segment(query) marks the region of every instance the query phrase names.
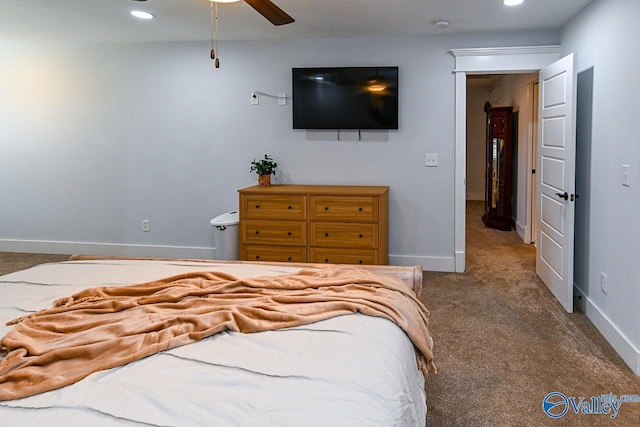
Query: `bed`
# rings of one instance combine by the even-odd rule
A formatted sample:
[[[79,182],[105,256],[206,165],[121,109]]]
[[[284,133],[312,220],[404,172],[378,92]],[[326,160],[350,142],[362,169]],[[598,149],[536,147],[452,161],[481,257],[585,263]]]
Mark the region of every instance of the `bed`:
[[[267,328],[251,333],[234,332],[228,328],[185,345],[180,345],[106,369],[100,369],[66,385],[23,397],[0,400],[0,425],[21,426],[63,425],[68,426],[362,426],[424,426],[426,422],[425,376],[435,371],[431,350],[432,342],[428,332],[428,311],[423,307],[417,307],[424,324],[412,334],[406,332],[413,325],[401,325],[383,316],[362,314],[366,309],[282,328]],[[411,299],[423,284],[420,267],[363,266],[353,267],[279,263],[260,263],[163,259],[125,259],[76,256],[67,262],[44,264],[0,277],[0,337],[9,337],[38,313],[71,304],[84,304],[87,298],[79,298],[88,289],[108,289],[121,295],[137,285],[197,277],[200,283],[211,274],[232,278],[223,283],[246,284],[295,280],[349,274],[380,277],[396,286]],[[12,386],[11,381],[25,381],[19,376],[3,375],[2,365],[17,351],[6,348],[9,341],[3,340],[4,354],[0,359],[0,396]],[[66,376],[67,368],[56,374],[29,380],[36,390],[51,379]],[[90,359],[71,366],[89,366],[101,357],[101,353]],[[316,304],[302,300],[297,306],[306,309]],[[51,334],[60,335],[62,328],[55,326]],[[138,351],[137,344],[131,344],[129,354]],[[13,320],[24,318],[16,325],[5,325]],[[327,303],[342,310],[343,306],[332,301]],[[268,314],[281,322],[283,316]],[[264,320],[254,322],[262,327]],[[223,298],[229,295],[224,287]],[[376,295],[384,289],[376,288]]]

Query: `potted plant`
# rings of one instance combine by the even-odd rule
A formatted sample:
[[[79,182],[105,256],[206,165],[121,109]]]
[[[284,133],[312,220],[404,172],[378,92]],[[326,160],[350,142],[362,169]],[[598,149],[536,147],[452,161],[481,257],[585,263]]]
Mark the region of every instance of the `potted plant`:
[[[259,182],[258,180],[260,186],[269,186],[271,182],[270,178],[272,174],[275,175],[275,170],[278,166],[276,162],[272,158],[270,155],[265,154],[264,158],[258,161],[254,159],[251,163],[250,171],[256,173],[259,177]]]

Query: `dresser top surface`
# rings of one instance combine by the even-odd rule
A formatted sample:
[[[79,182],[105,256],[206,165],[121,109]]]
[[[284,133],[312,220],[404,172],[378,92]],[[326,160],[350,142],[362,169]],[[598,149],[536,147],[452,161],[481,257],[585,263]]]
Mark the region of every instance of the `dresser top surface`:
[[[303,185],[281,184],[276,184],[268,186],[259,186],[257,185],[237,190],[239,193],[280,194],[302,194],[300,193],[319,195],[338,195],[342,194],[351,195],[357,194],[366,195],[379,195],[387,193],[390,187],[386,186],[363,186],[341,185]]]

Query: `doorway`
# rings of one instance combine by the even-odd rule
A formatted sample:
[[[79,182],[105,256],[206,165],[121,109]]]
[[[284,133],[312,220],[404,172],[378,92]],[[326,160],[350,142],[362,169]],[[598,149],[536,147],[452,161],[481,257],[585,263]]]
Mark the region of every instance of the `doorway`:
[[[479,74],[524,73],[536,72],[559,59],[560,46],[528,46],[526,47],[489,48],[452,49],[451,52],[455,59],[455,139],[454,230],[454,272],[465,272],[466,242],[465,234],[466,220],[466,110],[467,76]]]
[[[577,91],[576,56],[573,52],[559,59],[559,46],[551,47],[468,49],[457,49],[451,51],[456,58],[455,81],[455,111],[455,195],[454,199],[455,247],[455,271],[464,271],[466,251],[464,229],[466,176],[463,170],[466,147],[466,83],[468,74],[483,74],[499,71],[517,73],[536,64],[530,71],[539,71],[540,77],[539,119],[540,123],[539,146],[539,169],[536,174],[539,187],[535,196],[539,201],[539,236],[536,253],[536,273],[568,312],[573,312],[574,283],[573,279],[574,263],[575,187],[576,98]]]
[[[511,73],[509,74],[480,74],[467,76],[466,119],[467,140],[466,145],[466,193],[467,201],[484,201],[486,197],[486,117],[485,106],[487,102],[493,107],[513,107],[513,157],[511,161],[511,179],[512,195],[510,200],[512,225],[516,233],[525,244],[532,243],[534,239],[532,210],[535,206],[535,160],[537,141],[537,73]]]

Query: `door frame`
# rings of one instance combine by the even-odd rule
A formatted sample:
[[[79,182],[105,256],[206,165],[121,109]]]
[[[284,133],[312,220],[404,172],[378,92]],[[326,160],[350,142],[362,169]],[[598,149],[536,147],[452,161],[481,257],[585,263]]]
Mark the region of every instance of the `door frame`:
[[[532,170],[538,171],[537,159],[538,155],[538,127],[539,113],[538,108],[539,80],[528,84],[527,90],[530,97],[531,119],[532,125],[530,131],[529,140],[530,144],[528,153],[527,166],[527,190],[526,207],[527,219],[525,227],[524,242],[528,244],[535,244],[537,237],[538,227],[537,223],[538,219],[538,212],[537,193],[538,189],[537,182],[537,176]]]
[[[558,60],[560,56],[560,45],[544,46],[505,47],[485,48],[453,49],[449,52],[454,56],[455,64],[453,72],[455,76],[455,103],[454,148],[455,146],[454,175],[454,268],[455,272],[464,272],[466,261],[466,124],[466,75],[471,74],[502,74],[536,72]]]

